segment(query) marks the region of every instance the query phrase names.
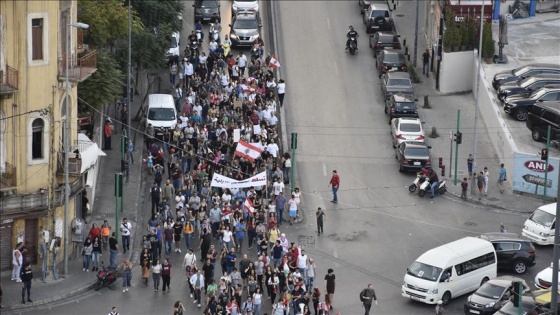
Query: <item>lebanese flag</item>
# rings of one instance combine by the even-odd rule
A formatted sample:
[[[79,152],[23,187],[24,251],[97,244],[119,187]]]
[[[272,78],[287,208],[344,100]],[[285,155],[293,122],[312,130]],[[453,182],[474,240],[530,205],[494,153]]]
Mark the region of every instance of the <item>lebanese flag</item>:
[[[254,205],[251,199],[247,197],[244,203],[244,209],[246,209],[252,216],[255,210]]]
[[[269,66],[274,68],[278,68],[282,66],[281,65],[277,58],[275,56],[271,56],[271,58],[269,62]]]
[[[256,158],[260,157],[261,152],[263,151],[261,149],[242,140],[239,140],[238,144],[236,148],[235,155],[237,155],[245,158],[253,162]]]

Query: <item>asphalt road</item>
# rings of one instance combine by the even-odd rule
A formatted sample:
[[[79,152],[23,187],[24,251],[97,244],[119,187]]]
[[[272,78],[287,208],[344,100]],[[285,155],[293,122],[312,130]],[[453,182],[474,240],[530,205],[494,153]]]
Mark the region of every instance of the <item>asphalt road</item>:
[[[359,314],[363,311],[357,295],[368,283],[373,283],[380,303],[372,309],[372,314],[433,314],[433,307],[404,299],[401,295],[401,287],[406,268],[426,250],[463,237],[497,230],[502,222],[510,232],[520,233],[524,219],[518,214],[473,206],[445,196],[432,200],[409,194],[406,188],[414,176],[398,173],[386,118],[383,113],[381,91],[356,1],[278,1],[280,46],[278,53],[287,85],[286,108],[288,132],[298,132],[299,143],[296,159],[298,174],[297,184],[304,193],[305,223],[283,228],[289,239],[303,245],[310,257],[314,258],[318,267],[317,283],[322,285],[322,278],[328,268],[333,268],[338,279],[334,303],[335,311],[344,314]],[[172,280],[172,293],[163,295],[140,283],[139,270],[135,270],[131,291],[125,295],[119,290],[105,289],[61,302],[47,309],[31,309],[21,313],[62,314],[76,314],[76,309],[85,314],[108,313],[112,305],[117,305],[122,314],[170,314],[175,300],[183,301],[189,314],[198,312],[188,296],[187,286],[182,273],[175,270]],[[522,277],[532,284],[535,274],[551,263],[552,247],[538,247],[537,252],[537,265]],[[352,56],[344,51],[346,30],[352,24],[361,33],[358,55]],[[327,186],[333,168],[342,176],[338,205],[330,204],[331,194]],[[327,218],[324,236],[316,237],[313,215],[317,207],[326,208]],[[461,314],[466,295],[453,300],[447,308],[448,314]],[[229,1],[222,1],[222,26],[229,23]],[[176,253],[171,263],[179,267],[182,255]],[[186,5],[185,21],[190,21],[192,7]],[[185,25],[182,37],[184,42],[192,27]],[[413,19],[409,25],[397,25],[400,30],[413,29]],[[400,11],[413,10],[404,6],[401,1]],[[266,27],[267,16],[262,16]]]

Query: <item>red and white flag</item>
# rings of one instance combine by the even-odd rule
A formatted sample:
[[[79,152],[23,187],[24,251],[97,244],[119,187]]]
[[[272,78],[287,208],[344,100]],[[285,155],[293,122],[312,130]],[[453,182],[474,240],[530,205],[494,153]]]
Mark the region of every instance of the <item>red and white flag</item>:
[[[271,56],[271,58],[269,62],[269,66],[274,68],[278,68],[282,66],[281,65],[277,58],[275,56]]]
[[[244,209],[246,209],[251,215],[253,214],[255,210],[254,205],[251,199],[247,197],[244,203]]]
[[[251,161],[252,162],[261,155],[262,151],[261,149],[257,147],[242,140],[239,140],[238,144],[236,148],[235,155],[237,155],[245,158]]]

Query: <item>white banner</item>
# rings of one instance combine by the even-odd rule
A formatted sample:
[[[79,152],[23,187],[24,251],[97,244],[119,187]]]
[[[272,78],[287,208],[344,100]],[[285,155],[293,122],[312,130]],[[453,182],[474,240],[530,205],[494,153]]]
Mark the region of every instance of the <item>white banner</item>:
[[[211,187],[232,188],[245,188],[253,186],[262,186],[266,185],[267,180],[266,175],[266,171],[247,179],[239,181],[216,173],[214,173],[211,184]]]

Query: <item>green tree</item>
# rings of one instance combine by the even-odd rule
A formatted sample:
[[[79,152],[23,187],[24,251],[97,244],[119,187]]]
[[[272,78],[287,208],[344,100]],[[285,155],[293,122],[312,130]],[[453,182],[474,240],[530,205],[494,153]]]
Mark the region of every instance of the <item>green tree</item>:
[[[78,85],[78,97],[80,103],[91,106],[97,109],[101,109],[108,103],[114,100],[115,96],[122,94],[122,73],[118,66],[118,64],[112,55],[98,50],[97,59],[97,71],[88,79]]]
[[[495,40],[493,40],[492,26],[489,22],[485,22],[483,27],[482,42],[482,57],[485,58],[493,58],[495,51]]]
[[[146,28],[152,30],[152,31],[160,29],[162,24],[168,24],[172,31],[181,31],[182,23],[179,17],[183,11],[183,5],[181,0],[166,0],[162,1],[146,0],[132,0],[131,4],[138,13],[138,15]]]

